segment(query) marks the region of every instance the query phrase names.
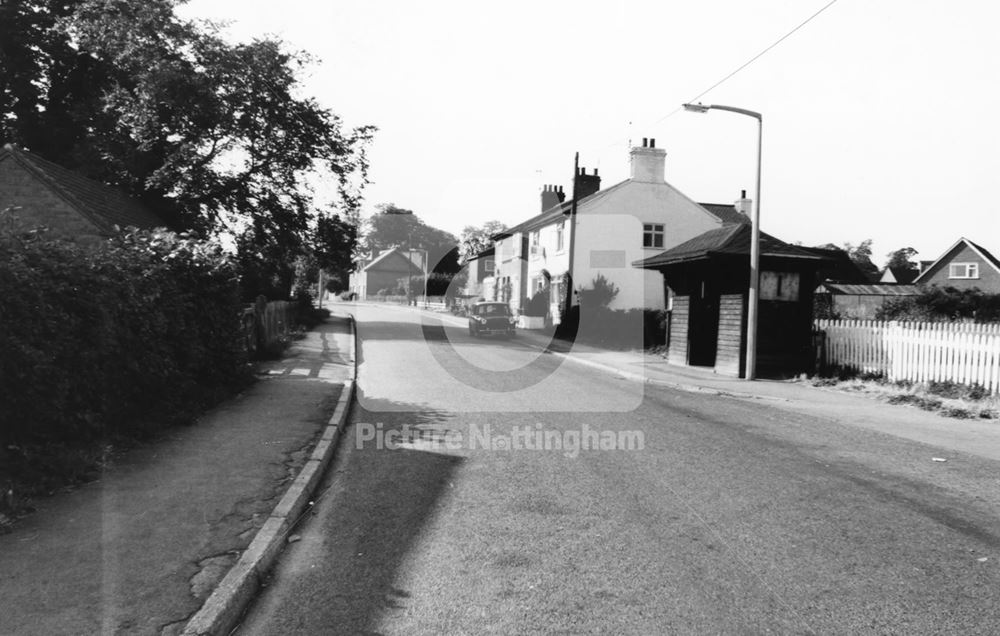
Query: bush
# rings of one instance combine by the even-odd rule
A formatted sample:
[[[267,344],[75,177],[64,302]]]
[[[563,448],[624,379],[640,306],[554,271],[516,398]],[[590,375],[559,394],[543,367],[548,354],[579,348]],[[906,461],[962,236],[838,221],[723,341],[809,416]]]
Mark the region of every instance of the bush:
[[[550,295],[548,289],[543,289],[536,292],[527,302],[524,309],[523,314],[530,317],[545,317],[548,315],[550,306]]]
[[[666,322],[668,315],[667,311],[645,309],[613,310],[603,307],[585,310],[578,306],[573,306],[556,330],[557,337],[612,348],[647,348],[664,345],[666,341]]]
[[[887,300],[876,313],[877,320],[922,321],[938,321],[971,320],[978,322],[1000,322],[1000,294],[987,294],[978,289],[966,289],[960,290],[953,287],[943,287],[932,286],[926,288],[917,296],[898,297]]]
[[[599,274],[592,281],[590,288],[585,288],[578,290],[579,303],[584,309],[584,311],[606,307],[616,298],[619,292],[619,288],[612,282],[607,280],[603,274]]]
[[[0,448],[16,448],[18,458],[41,457],[30,448],[93,443],[107,435],[133,437],[186,419],[248,377],[240,323],[241,303],[236,269],[218,245],[173,233],[129,231],[90,251],[66,242],[47,240],[43,233],[0,238],[0,389]]]

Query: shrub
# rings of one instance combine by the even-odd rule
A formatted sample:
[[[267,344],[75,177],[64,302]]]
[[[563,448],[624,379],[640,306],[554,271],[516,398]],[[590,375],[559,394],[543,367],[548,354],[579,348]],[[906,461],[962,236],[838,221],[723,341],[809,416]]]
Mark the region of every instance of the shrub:
[[[619,292],[619,288],[612,282],[607,280],[603,274],[599,274],[592,281],[590,288],[585,288],[578,290],[579,302],[586,312],[591,309],[597,310],[598,308],[607,307],[617,296]]]
[[[87,444],[108,435],[134,436],[189,418],[203,406],[248,377],[240,323],[241,306],[237,273],[228,256],[215,244],[172,233],[128,231],[90,251],[34,233],[0,240],[0,387],[0,448],[18,448],[17,457],[41,457],[30,448],[60,444]]]
[[[660,310],[641,309],[613,310],[603,307],[586,311],[577,306],[573,306],[555,332],[558,337],[613,348],[648,348],[665,344],[667,312]]]
[[[543,289],[538,291],[530,298],[526,304],[523,312],[525,316],[534,317],[544,317],[548,315],[550,306],[550,295],[548,289]]]
[[[1000,294],[987,294],[978,289],[957,289],[953,287],[943,287],[932,286],[926,288],[917,296],[900,297],[887,300],[876,313],[877,320],[931,321],[974,320],[978,322],[993,322],[1000,321]]]

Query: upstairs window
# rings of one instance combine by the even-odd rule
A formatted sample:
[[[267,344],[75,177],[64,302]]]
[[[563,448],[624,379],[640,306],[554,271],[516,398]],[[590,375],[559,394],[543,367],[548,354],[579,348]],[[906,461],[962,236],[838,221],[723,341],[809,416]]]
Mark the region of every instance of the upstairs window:
[[[565,223],[561,222],[556,225],[556,251],[564,251],[564,229]]]
[[[949,267],[949,279],[979,279],[979,272],[978,263],[952,263]]]
[[[664,244],[664,224],[643,224],[643,248],[662,248]]]

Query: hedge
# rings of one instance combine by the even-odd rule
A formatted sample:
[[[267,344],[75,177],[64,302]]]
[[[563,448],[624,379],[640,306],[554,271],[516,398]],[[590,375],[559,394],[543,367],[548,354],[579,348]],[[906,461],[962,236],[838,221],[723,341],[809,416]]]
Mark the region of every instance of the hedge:
[[[573,305],[555,331],[558,337],[590,344],[619,349],[642,349],[665,344],[667,312],[660,310],[644,309],[614,310],[601,306],[581,309],[581,305]]]
[[[241,306],[237,271],[227,255],[214,243],[166,232],[128,231],[97,248],[85,249],[71,243],[46,239],[44,232],[0,238],[0,449],[13,451],[50,445],[83,444],[111,435],[139,436],[163,426],[190,419],[200,408],[247,378],[248,369],[241,339],[239,319]]]

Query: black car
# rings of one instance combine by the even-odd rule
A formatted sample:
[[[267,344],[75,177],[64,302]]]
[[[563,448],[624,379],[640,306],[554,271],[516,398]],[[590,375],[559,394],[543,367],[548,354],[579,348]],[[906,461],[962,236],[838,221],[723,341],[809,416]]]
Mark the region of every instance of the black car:
[[[510,336],[514,334],[516,319],[511,313],[507,304],[502,302],[479,302],[472,306],[469,312],[469,334],[475,337],[480,335],[495,334]]]

